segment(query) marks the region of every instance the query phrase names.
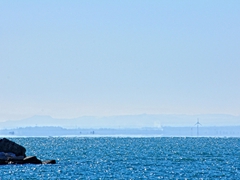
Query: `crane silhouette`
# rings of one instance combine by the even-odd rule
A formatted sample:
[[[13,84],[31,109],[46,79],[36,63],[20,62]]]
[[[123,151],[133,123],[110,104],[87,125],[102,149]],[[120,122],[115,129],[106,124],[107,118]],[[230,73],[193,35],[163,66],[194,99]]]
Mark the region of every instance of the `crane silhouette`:
[[[201,125],[201,122],[200,124],[199,119],[197,119],[197,123],[194,125],[197,126],[197,138],[199,135],[199,125]]]

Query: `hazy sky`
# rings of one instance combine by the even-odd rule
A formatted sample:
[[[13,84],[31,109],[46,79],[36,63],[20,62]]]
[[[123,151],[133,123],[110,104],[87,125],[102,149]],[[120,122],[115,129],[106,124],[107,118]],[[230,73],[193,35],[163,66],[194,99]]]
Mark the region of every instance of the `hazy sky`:
[[[36,1],[0,0],[0,121],[11,119],[18,119],[35,115],[48,115],[58,118],[65,118],[78,117],[86,115],[102,116],[145,113],[154,114],[196,114],[215,113],[240,115],[240,1],[236,0],[181,0],[136,0],[80,1],[46,0]]]

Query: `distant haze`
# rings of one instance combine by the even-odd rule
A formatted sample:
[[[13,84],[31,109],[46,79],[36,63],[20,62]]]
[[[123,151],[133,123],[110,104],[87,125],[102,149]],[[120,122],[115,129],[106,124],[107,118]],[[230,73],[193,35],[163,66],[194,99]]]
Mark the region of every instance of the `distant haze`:
[[[12,128],[25,127],[33,127],[54,126],[68,128],[112,128],[116,129],[129,128],[143,128],[147,127],[156,128],[161,128],[166,126],[170,126],[185,127],[183,126],[191,127],[195,127],[198,120],[202,127],[211,126],[240,126],[240,116],[223,115],[219,114],[211,115],[176,115],[155,115],[143,114],[141,115],[134,115],[116,116],[102,117],[86,116],[77,118],[69,119],[59,119],[53,118],[49,116],[34,116],[29,118],[16,121],[6,121],[0,123],[0,129]]]
[[[35,121],[35,115],[51,117],[64,124],[69,119],[75,119],[76,123],[72,126],[92,126],[92,120],[87,121],[77,124],[79,117],[112,117],[110,118],[102,119],[104,126],[124,126],[116,117],[128,115],[137,117],[142,114],[152,114],[148,120],[138,121],[129,121],[128,126],[134,126],[138,127],[170,124],[175,125],[190,125],[195,123],[198,117],[205,124],[239,125],[240,101],[240,1],[232,0],[214,0],[210,1],[204,0],[167,1],[150,0],[152,1],[124,0],[114,1],[110,0],[68,1],[50,0],[30,1],[1,0],[0,6],[0,121],[29,119],[34,124],[39,124],[46,121],[41,118]],[[204,114],[222,114],[221,118],[212,117],[204,119]],[[222,116],[229,116],[230,120],[222,118]],[[172,115],[166,118],[162,118],[166,114]],[[173,119],[175,113],[179,118]],[[124,117],[128,123],[128,116]]]

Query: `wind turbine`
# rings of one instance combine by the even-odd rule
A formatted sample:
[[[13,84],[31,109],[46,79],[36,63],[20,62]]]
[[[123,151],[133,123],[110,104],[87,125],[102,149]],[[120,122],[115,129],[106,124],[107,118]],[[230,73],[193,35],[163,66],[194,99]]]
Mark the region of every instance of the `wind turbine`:
[[[199,125],[201,125],[201,123],[199,123],[199,119],[197,119],[197,123],[194,125],[197,126],[197,138],[199,135]]]

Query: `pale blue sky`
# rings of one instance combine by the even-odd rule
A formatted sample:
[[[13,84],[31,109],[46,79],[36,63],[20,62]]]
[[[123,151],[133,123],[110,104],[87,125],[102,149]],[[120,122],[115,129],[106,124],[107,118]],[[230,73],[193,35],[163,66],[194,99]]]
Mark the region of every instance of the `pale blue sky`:
[[[51,0],[33,1],[1,0],[0,5],[0,120],[18,119],[35,115],[49,115],[53,117],[62,118],[80,117],[85,115],[104,116],[130,114],[198,114],[215,113],[239,115],[240,99],[240,1],[211,0],[155,1],[143,0],[75,1]]]

